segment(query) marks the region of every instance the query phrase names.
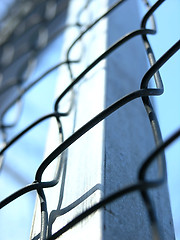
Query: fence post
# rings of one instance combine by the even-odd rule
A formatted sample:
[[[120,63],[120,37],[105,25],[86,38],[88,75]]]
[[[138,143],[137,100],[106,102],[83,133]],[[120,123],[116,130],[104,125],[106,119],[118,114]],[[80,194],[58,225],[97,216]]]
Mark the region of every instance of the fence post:
[[[64,167],[64,176],[62,173],[60,184],[53,189],[47,189],[45,192],[47,196],[48,208],[50,215],[50,228],[53,233],[57,231],[78,214],[90,207],[101,199],[118,190],[136,182],[138,170],[143,161],[155,146],[150,124],[140,98],[121,108],[91,130],[69,147],[67,161]],[[62,120],[66,138],[70,135],[74,129],[75,131],[103,109],[126,94],[139,89],[141,80],[148,68],[146,56],[140,35],[129,41],[115,51],[92,70],[76,88],[76,106],[69,118]],[[59,239],[101,239],[106,240],[111,239],[136,240],[143,239],[148,240],[152,239],[151,228],[144,204],[138,191],[116,201],[95,212],[72,229],[63,234]],[[141,18],[139,11],[138,1],[131,0],[125,2],[94,27],[81,41],[84,55],[80,65],[74,67],[75,75],[88,65],[117,40],[125,34],[135,29],[139,29]],[[165,184],[162,188],[150,191],[153,199],[164,240],[174,239],[174,234],[167,188]],[[32,231],[31,238],[35,240],[40,230],[39,210],[37,205]],[[92,17],[97,16],[97,10],[99,6],[99,1],[93,1],[86,11]],[[77,1],[71,1],[69,13],[69,19],[76,18],[75,8]],[[61,89],[63,79],[67,79],[67,73],[64,68],[60,73],[58,90]],[[100,11],[107,9],[115,1],[102,1]],[[51,179],[51,172],[54,172],[54,165],[48,169],[44,176],[44,180]],[[50,132],[51,145],[57,145],[52,140],[56,131],[52,125]],[[156,165],[150,169],[149,177],[156,176]],[[65,51],[66,53],[71,33],[67,33]],[[79,1],[79,5],[83,6],[83,1]],[[47,154],[53,150],[47,148]],[[71,57],[76,57],[76,51]]]
[[[106,195],[135,182],[137,177],[137,172],[142,162],[154,148],[154,141],[150,124],[144,108],[142,106],[142,101],[140,97],[139,99],[133,101],[117,111],[105,121],[105,149],[104,190]],[[143,44],[140,36],[134,38],[125,44],[109,57],[107,59],[106,82],[106,104],[107,106],[121,97],[139,88],[141,80],[148,68]],[[137,192],[129,195],[105,207],[104,212],[104,239],[152,239],[147,213],[141,200],[140,194]],[[140,13],[140,6],[138,1],[127,1],[112,14],[108,18],[108,30],[107,43],[110,45],[117,41],[121,36],[138,28],[142,17]],[[155,205],[157,215],[163,235],[163,239],[174,239],[174,232],[168,194],[166,185],[158,189],[150,191]],[[154,165],[149,173],[150,178],[157,175]],[[111,0],[108,4],[112,4]]]

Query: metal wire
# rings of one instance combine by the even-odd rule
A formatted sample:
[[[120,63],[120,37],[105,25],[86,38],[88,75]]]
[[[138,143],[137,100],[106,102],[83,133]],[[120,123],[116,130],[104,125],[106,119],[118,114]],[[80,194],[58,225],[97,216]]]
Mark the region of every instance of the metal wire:
[[[68,1],[62,0],[50,0],[48,1],[40,0],[38,1],[22,1],[22,3],[28,6],[24,14],[21,7],[14,4],[13,8],[20,11],[15,13],[12,18],[7,17],[3,17],[4,27],[1,31],[6,31],[5,37],[0,40],[0,64],[2,83],[0,87],[0,98],[2,98],[16,86],[18,90],[14,97],[8,104],[4,103],[1,112],[1,118],[0,129],[3,136],[3,147],[0,152],[2,167],[4,153],[24,135],[42,122],[52,117],[56,119],[59,136],[59,146],[50,153],[40,165],[35,174],[35,181],[31,184],[20,189],[0,202],[0,208],[2,208],[23,195],[35,189],[40,199],[41,211],[41,226],[40,239],[55,239],[94,212],[100,208],[123,196],[136,191],[140,192],[148,213],[153,239],[161,239],[161,233],[159,229],[156,213],[149,195],[148,190],[152,188],[157,188],[166,182],[166,165],[164,151],[168,146],[180,136],[180,129],[165,141],[163,141],[159,124],[155,112],[151,103],[150,96],[157,96],[163,94],[163,82],[160,75],[159,70],[180,48],[180,39],[162,56],[156,61],[150,44],[148,40],[148,35],[156,34],[156,28],[153,14],[165,0],[158,0],[151,8],[147,0],[146,2],[147,12],[142,19],[140,28],[132,32],[128,33],[111,46],[88,66],[76,77],[73,76],[72,65],[79,63],[82,59],[70,59],[70,53],[73,48],[96,24],[123,4],[126,0],[121,0],[116,3],[88,26],[80,21],[81,15],[92,1],[86,1],[84,7],[80,9],[77,21],[74,24],[61,26],[57,29],[53,24],[62,15],[68,4]],[[65,172],[68,147],[96,125],[117,110],[137,98],[141,98],[151,124],[156,146],[155,150],[145,159],[139,169],[138,175],[136,183],[118,191],[105,198],[73,219],[57,232],[52,234],[50,225],[56,219],[51,220],[52,214],[48,215],[47,206],[47,202],[44,189],[52,187],[58,183],[62,174],[64,177]],[[67,93],[71,92],[73,96],[73,87],[82,80],[84,76],[100,62],[121,46],[137,36],[141,35],[150,65],[149,69],[142,78],[140,88],[119,99],[101,112],[72,134],[71,136],[64,140],[63,127],[60,119],[69,115],[74,106],[74,97],[71,98],[71,106],[67,112],[60,112],[59,107],[60,103]],[[63,92],[57,98],[53,106],[54,112],[41,117],[26,128],[9,141],[7,141],[6,130],[15,126],[20,116],[19,112],[13,124],[7,124],[4,120],[5,115],[14,104],[22,101],[28,91],[38,83],[43,80],[45,76],[63,65],[68,67],[71,82]],[[79,35],[68,48],[65,61],[57,64],[46,71],[38,78],[24,86],[32,72],[32,68],[40,53],[60,33],[70,27],[76,27],[79,31]],[[54,178],[50,181],[46,182],[42,182],[42,176],[47,167],[58,157],[57,171]],[[159,175],[156,180],[147,180],[146,176],[149,166],[158,159],[159,165]],[[28,39],[27,44],[21,52],[15,49],[18,42],[22,42]],[[6,73],[15,63],[17,66],[17,71],[10,76]],[[154,77],[156,88],[149,88],[149,80]],[[150,18],[152,23],[152,28],[145,27]],[[16,19],[16,23],[12,26],[10,23]],[[8,51],[9,59],[4,58]],[[50,26],[56,28],[52,31]],[[60,190],[63,191],[63,183]]]

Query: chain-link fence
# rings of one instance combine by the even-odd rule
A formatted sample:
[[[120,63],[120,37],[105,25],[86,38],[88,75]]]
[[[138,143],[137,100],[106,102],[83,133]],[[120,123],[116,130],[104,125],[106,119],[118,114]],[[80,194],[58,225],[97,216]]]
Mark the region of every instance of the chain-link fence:
[[[141,22],[140,28],[128,33],[111,46],[103,53],[75,77],[72,66],[81,62],[83,57],[78,55],[76,60],[70,57],[74,47],[99,22],[127,1],[123,0],[118,1],[113,5],[103,14],[93,21],[89,23],[83,21],[83,15],[94,0],[87,0],[79,11],[78,17],[74,23],[70,24],[66,24],[65,19],[69,2],[65,0],[50,0],[46,1],[42,0],[26,1],[21,0],[13,3],[1,20],[0,49],[0,58],[1,80],[0,92],[1,106],[0,110],[1,118],[1,164],[1,173],[6,163],[5,154],[9,152],[18,141],[46,120],[52,118],[56,120],[57,129],[59,137],[59,145],[39,164],[38,169],[34,171],[35,179],[32,183],[19,189],[5,198],[0,203],[0,207],[4,208],[11,203],[22,196],[32,191],[36,191],[40,200],[41,206],[41,230],[37,238],[44,239],[54,239],[67,231],[75,225],[100,208],[132,192],[139,191],[146,207],[150,222],[149,226],[152,231],[152,239],[161,239],[161,233],[152,200],[148,192],[149,189],[158,187],[166,182],[166,163],[164,149],[167,147],[180,136],[180,132],[179,128],[168,140],[163,141],[159,124],[155,111],[151,103],[150,96],[158,96],[163,94],[163,81],[158,70],[180,49],[180,39],[156,61],[148,36],[156,34],[156,26],[153,14],[160,7],[164,0],[159,0],[151,7],[148,2],[144,0],[141,4],[145,4],[147,11],[144,15]],[[141,98],[151,124],[156,146],[155,150],[143,162],[139,169],[137,180],[134,184],[124,188],[107,197],[80,214],[53,235],[49,226],[50,219],[50,215],[47,210],[47,200],[44,191],[45,188],[53,188],[59,181],[66,162],[68,147],[96,125],[117,110],[131,101],[138,98]],[[124,44],[137,36],[141,36],[150,66],[149,70],[145,73],[142,79],[140,88],[121,98],[101,112],[67,138],[64,138],[63,127],[61,119],[69,116],[75,107],[76,100],[74,88],[96,65]],[[23,109],[24,100],[32,88],[36,88],[40,82],[42,82],[47,75],[64,66],[69,70],[69,84],[56,99],[54,105],[52,102],[53,111],[38,118],[22,130],[18,132],[13,137],[14,130],[21,120]],[[72,43],[67,50],[65,59],[61,62],[50,66],[49,69],[43,72],[35,79],[34,75],[34,70],[41,61],[43,52],[46,49],[62,34],[67,30],[67,29],[76,29],[79,34],[77,38],[72,39]],[[57,157],[57,170],[54,179],[50,181],[42,181],[42,174]],[[155,179],[151,180],[147,180],[146,176],[148,169],[154,161],[159,161],[159,176]],[[69,108],[65,111],[61,111],[60,105],[64,98],[70,92],[70,101]],[[149,81],[154,76],[155,87],[149,87]],[[147,28],[147,22],[151,20],[151,26]],[[48,83],[47,89],[44,95],[48,93]],[[40,104],[45,105],[43,100]],[[29,154],[27,149],[26,154]]]

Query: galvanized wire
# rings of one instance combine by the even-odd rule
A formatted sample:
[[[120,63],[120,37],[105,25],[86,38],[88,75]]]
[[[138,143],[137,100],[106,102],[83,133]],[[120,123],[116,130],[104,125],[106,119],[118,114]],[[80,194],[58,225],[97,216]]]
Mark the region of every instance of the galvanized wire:
[[[50,153],[40,165],[35,174],[35,181],[31,184],[20,189],[0,202],[0,208],[4,207],[11,202],[31,191],[36,190],[40,199],[41,207],[41,231],[39,235],[40,239],[55,239],[98,209],[125,195],[129,194],[135,191],[139,191],[145,204],[147,212],[149,216],[151,230],[153,239],[161,239],[161,233],[158,226],[158,221],[156,217],[156,212],[152,204],[152,201],[148,193],[148,189],[158,187],[166,182],[166,165],[164,151],[168,146],[180,136],[180,132],[179,128],[168,140],[163,141],[158,121],[149,97],[163,95],[163,82],[160,75],[159,70],[180,48],[180,39],[160,58],[156,61],[150,44],[148,40],[148,35],[156,34],[156,28],[153,14],[165,0],[159,0],[151,7],[146,0],[147,12],[142,19],[140,28],[128,33],[111,46],[88,66],[76,77],[73,76],[72,65],[81,61],[81,59],[70,59],[70,53],[73,48],[98,22],[123,4],[125,0],[118,1],[110,8],[93,22],[87,26],[80,22],[80,16],[92,1],[86,1],[84,6],[79,12],[79,16],[77,20],[74,24],[55,27],[57,19],[61,17],[68,5],[68,1],[62,0],[41,0],[37,1],[22,1],[20,6],[16,1],[8,15],[12,15],[2,19],[3,28],[0,30],[7,33],[0,40],[0,63],[1,75],[0,98],[5,100],[8,93],[9,95],[16,86],[17,92],[13,99],[7,103],[4,101],[2,105],[0,129],[3,136],[3,147],[0,152],[2,166],[4,153],[26,133],[45,120],[51,118],[56,119],[59,136],[59,146]],[[57,232],[52,235],[50,225],[55,219],[50,219],[52,215],[47,212],[47,200],[44,191],[45,188],[49,188],[54,186],[59,182],[60,176],[66,167],[66,160],[68,147],[101,121],[123,106],[137,98],[141,98],[151,124],[156,146],[156,148],[152,154],[145,159],[139,169],[138,177],[136,183],[118,191],[102,200],[76,217]],[[100,62],[122,45],[136,36],[141,36],[146,50],[150,65],[149,69],[142,78],[140,88],[119,99],[97,115],[66,139],[64,139],[63,128],[61,121],[61,117],[67,117],[75,106],[73,96],[70,109],[66,112],[60,112],[59,107],[60,103],[66,94],[71,91],[72,95],[74,86],[82,80],[84,76]],[[20,110],[13,124],[7,124],[4,120],[4,116],[15,103],[22,101],[28,91],[44,78],[45,76],[63,65],[68,66],[71,82],[56,100],[53,107],[54,112],[41,117],[8,142],[6,130],[15,126],[20,116]],[[79,36],[73,40],[67,51],[66,60],[52,67],[32,82],[24,85],[28,79],[35,61],[46,46],[60,33],[71,27],[76,27],[79,31]],[[58,170],[53,180],[46,182],[42,182],[42,175],[46,169],[58,156]],[[147,180],[146,176],[149,166],[158,159],[161,167],[159,170],[160,174],[156,180]],[[149,88],[149,80],[154,77],[156,88]],[[146,27],[148,19],[152,19],[152,28]],[[11,74],[9,72],[13,65],[16,65],[16,71]],[[18,45],[27,42],[20,52]],[[61,189],[62,192],[64,185]]]

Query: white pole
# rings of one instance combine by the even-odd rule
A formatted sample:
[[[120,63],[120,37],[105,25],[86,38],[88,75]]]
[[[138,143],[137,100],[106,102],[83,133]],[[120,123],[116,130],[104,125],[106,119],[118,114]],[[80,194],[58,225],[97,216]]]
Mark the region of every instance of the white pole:
[[[137,172],[144,159],[155,146],[150,123],[141,101],[141,99],[137,99],[117,111],[84,135],[69,147],[67,163],[66,162],[64,180],[62,175],[60,183],[56,187],[45,190],[48,204],[48,210],[51,214],[50,223],[51,232],[54,233],[75,217],[108,195],[137,181]],[[76,105],[69,117],[65,118],[62,122],[66,138],[106,107],[126,94],[139,89],[141,80],[147,69],[147,59],[140,36],[129,41],[115,51],[87,74],[75,88],[76,98]],[[116,201],[97,211],[68,231],[57,239],[95,239],[100,240],[119,239],[128,240],[151,239],[151,228],[145,207],[138,191]],[[139,13],[138,1],[131,0],[125,2],[109,15],[101,21],[81,39],[80,45],[76,46],[70,57],[75,60],[79,51],[83,51],[82,62],[73,66],[73,73],[75,77],[87,66],[123,35],[139,28],[141,17]],[[164,239],[173,239],[174,235],[167,190],[166,186],[152,192],[154,202]],[[84,22],[95,19],[109,7],[115,1],[92,1],[82,18]],[[47,146],[47,156],[57,145],[57,130],[52,121]],[[68,20],[70,24],[78,15],[77,4],[80,9],[85,1],[72,0],[70,4]],[[40,215],[39,204],[38,201],[31,234],[32,239],[40,233]],[[68,72],[63,68],[60,72],[57,96],[67,82]],[[52,163],[43,176],[43,181],[52,180],[56,165]],[[65,53],[73,40],[72,33],[69,29],[65,38]],[[62,194],[59,198],[62,181],[64,185]],[[154,176],[155,166],[151,170],[150,176]]]

